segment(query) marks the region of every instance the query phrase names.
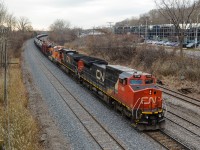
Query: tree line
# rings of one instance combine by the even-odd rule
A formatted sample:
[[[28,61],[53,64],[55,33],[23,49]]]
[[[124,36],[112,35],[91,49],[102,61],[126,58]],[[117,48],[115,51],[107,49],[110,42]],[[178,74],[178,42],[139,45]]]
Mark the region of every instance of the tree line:
[[[8,12],[8,10],[3,2],[0,2],[0,26],[4,26],[3,25],[9,28],[11,31],[16,30],[25,32],[26,31],[32,31],[33,29],[30,21],[27,17],[23,16],[22,16],[18,18],[14,16],[14,14]]]
[[[22,44],[26,39],[30,38],[33,34],[33,28],[29,19],[26,17],[25,16],[17,17],[12,13],[9,12],[3,1],[0,1],[0,28],[2,29],[6,29],[8,32],[7,36],[8,46],[8,56],[11,57],[20,57],[21,53],[20,47],[21,49]]]

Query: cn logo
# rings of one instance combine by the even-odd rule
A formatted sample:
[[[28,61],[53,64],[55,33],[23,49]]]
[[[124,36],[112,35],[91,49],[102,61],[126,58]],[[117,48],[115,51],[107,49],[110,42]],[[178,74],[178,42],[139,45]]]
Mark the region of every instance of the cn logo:
[[[101,72],[101,71],[97,69],[96,72],[96,78],[101,81],[104,82],[105,78],[105,74]]]
[[[150,104],[151,102],[155,104],[156,104],[156,96],[155,98],[151,97],[142,97],[141,99],[141,103],[142,102],[145,104]]]

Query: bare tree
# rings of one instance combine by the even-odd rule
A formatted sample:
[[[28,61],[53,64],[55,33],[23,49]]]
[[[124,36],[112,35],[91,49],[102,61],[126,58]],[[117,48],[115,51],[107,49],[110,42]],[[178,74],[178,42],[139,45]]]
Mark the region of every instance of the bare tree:
[[[31,23],[27,17],[20,17],[18,20],[17,24],[17,28],[18,30],[23,32],[28,31],[32,31],[33,27],[32,29]]]
[[[151,22],[150,17],[151,16],[147,13],[145,13],[141,15],[140,14],[139,23],[140,24],[146,25],[146,24]]]
[[[129,25],[131,26],[135,26],[138,25],[138,18],[136,17],[132,17],[129,21]]]
[[[155,2],[157,6],[159,11],[166,19],[170,19],[172,24],[174,25],[178,38],[180,45],[180,53],[181,57],[183,54],[183,50],[182,52],[183,46],[184,38],[186,30],[189,26],[190,23],[191,25],[191,17],[192,19],[195,14],[199,14],[197,12],[199,7],[200,1],[198,0],[155,0]]]
[[[154,10],[150,10],[148,13],[150,22],[152,23],[150,24],[155,24],[156,25],[161,24],[165,24],[169,23],[169,20],[168,20],[162,16],[158,10],[156,9],[152,9]]]
[[[49,38],[55,42],[62,45],[68,42],[70,42],[74,40],[78,35],[78,30],[74,29],[72,29],[70,28],[70,24],[69,22],[62,19],[58,19],[52,24],[51,24],[49,28],[50,30]]]
[[[61,19],[57,19],[53,24],[51,24],[49,28],[50,28],[50,31],[55,31],[55,32],[59,31],[63,32],[61,31],[65,31],[69,29],[70,27],[70,23],[67,21]]]
[[[4,2],[0,1],[0,25],[3,25],[4,22],[6,17],[7,12],[7,8],[5,7]]]
[[[16,28],[17,21],[16,17],[12,14],[8,14],[7,13],[5,22],[8,28],[12,31]]]
[[[124,19],[126,20],[123,20],[119,22],[116,23],[115,26],[129,26],[129,19]]]

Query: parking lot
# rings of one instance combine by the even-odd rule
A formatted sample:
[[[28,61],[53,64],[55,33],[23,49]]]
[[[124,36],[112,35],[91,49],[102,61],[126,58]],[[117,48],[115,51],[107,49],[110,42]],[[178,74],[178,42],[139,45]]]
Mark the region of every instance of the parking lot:
[[[165,41],[161,41],[151,40],[147,40],[143,42],[145,43],[153,45],[159,45],[169,47],[176,47],[180,46],[179,42],[175,42]],[[186,42],[188,43],[183,43],[183,48],[190,49],[200,49],[200,46],[199,41],[195,46],[195,43],[193,42]]]

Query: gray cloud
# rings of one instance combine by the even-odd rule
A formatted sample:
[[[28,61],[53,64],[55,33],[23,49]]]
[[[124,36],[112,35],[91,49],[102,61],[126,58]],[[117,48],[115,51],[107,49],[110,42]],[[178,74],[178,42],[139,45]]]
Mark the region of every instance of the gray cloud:
[[[154,7],[153,0],[140,0],[142,1],[134,0],[122,0],[124,1],[118,0],[33,0],[19,0],[13,4],[13,0],[6,0],[5,2],[10,12],[14,13],[15,16],[24,16],[28,17],[31,21],[34,28],[48,28],[53,21],[57,19],[64,19],[70,21],[71,25],[85,28],[90,28],[94,26],[98,26],[107,25],[108,21],[116,22],[126,18],[130,18],[133,16],[138,16],[142,13],[144,13],[148,11]]]

